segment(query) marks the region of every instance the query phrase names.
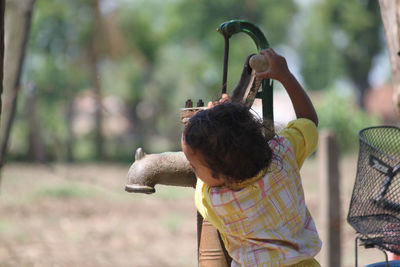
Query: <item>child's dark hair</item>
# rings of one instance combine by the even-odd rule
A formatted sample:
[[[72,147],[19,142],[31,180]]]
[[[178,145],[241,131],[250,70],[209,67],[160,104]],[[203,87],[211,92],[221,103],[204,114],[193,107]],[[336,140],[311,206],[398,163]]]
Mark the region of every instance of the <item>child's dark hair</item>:
[[[267,167],[271,161],[272,155],[268,142],[274,135],[273,131],[267,128],[261,119],[255,118],[248,108],[242,105],[235,103],[224,103],[209,109],[199,112],[189,120],[183,132],[183,137],[186,144],[196,153],[201,153],[203,159],[215,178],[221,176],[227,179],[227,183],[235,183],[243,181],[256,175],[263,169]]]

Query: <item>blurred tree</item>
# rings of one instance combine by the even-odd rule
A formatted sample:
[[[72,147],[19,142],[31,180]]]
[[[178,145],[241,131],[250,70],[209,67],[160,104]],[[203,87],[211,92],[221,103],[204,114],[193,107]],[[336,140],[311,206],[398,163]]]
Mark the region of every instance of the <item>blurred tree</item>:
[[[5,5],[5,0],[0,0],[0,118],[1,120],[2,101],[3,85],[3,81],[4,67],[3,69],[4,63],[4,25]]]
[[[341,153],[354,153],[358,147],[358,132],[359,130],[372,125],[378,125],[380,122],[378,118],[354,106],[353,100],[347,97],[342,95],[336,90],[329,88],[319,102],[317,102],[315,106],[319,119],[319,128],[323,128],[334,129],[335,133],[336,133],[339,147]]]
[[[381,16],[384,24],[386,37],[386,44],[389,52],[389,56],[391,64],[392,79],[392,83],[394,88],[393,97],[393,104],[398,116],[400,116],[400,72],[399,57],[400,45],[399,40],[400,34],[398,30],[400,26],[400,23],[398,19],[400,14],[400,1],[383,0],[379,0],[381,11]]]
[[[224,44],[223,37],[219,34],[215,33],[216,28],[223,22],[234,19],[242,19],[247,20],[259,26],[269,41],[272,47],[276,47],[280,44],[288,41],[289,31],[294,21],[295,15],[298,11],[297,6],[293,0],[288,1],[270,0],[266,1],[256,0],[238,1],[217,1],[205,0],[207,1],[196,2],[180,1],[176,8],[176,13],[181,14],[187,14],[171,20],[177,25],[171,35],[172,40],[184,40],[183,45],[188,46],[198,45],[206,51],[209,57],[203,59],[213,62],[214,67],[211,69],[216,69],[220,75],[219,79],[222,79],[222,68]],[[230,53],[229,79],[230,87],[235,87],[233,83],[238,81],[244,61],[248,54],[256,52],[254,43],[243,33],[232,38]],[[194,63],[204,65],[201,56],[199,61]],[[199,70],[206,73],[206,66]],[[188,71],[192,75],[198,73]],[[215,87],[210,89],[215,91]]]
[[[124,94],[124,98],[128,107],[128,114],[132,127],[132,134],[136,145],[143,145],[145,137],[148,136],[149,131],[155,123],[153,111],[157,102],[158,107],[163,104],[155,101],[144,101],[146,95],[151,96],[154,92],[154,88],[150,85],[152,81],[155,69],[161,60],[157,57],[162,45],[166,44],[165,33],[163,27],[157,30],[156,21],[161,19],[164,15],[162,11],[166,4],[158,2],[161,5],[157,7],[155,1],[146,1],[132,4],[131,3],[120,6],[118,10],[118,22],[125,41],[128,48],[127,57],[119,61],[120,64],[129,68],[127,71],[128,92]]]
[[[220,91],[219,87],[222,79],[222,65],[224,42],[222,36],[215,31],[219,24],[225,21],[233,19],[246,19],[260,26],[269,40],[275,45],[286,40],[290,24],[297,8],[293,1],[203,1],[191,2],[181,1],[143,1],[124,3],[118,10],[122,29],[128,45],[132,59],[132,68],[137,71],[131,78],[131,94],[127,97],[131,120],[134,126],[136,139],[143,135],[143,131],[147,132],[147,136],[160,135],[179,141],[179,124],[177,116],[179,108],[183,107],[186,99],[191,97],[196,103],[199,98],[207,101],[217,98]],[[247,55],[256,51],[256,47],[250,38],[244,34],[232,39],[228,85],[232,88],[239,78],[242,66]]]
[[[51,154],[63,152],[67,154],[67,159],[72,159],[74,142],[78,142],[71,131],[74,111],[73,101],[81,90],[90,86],[96,93],[97,105],[97,130],[84,138],[104,145],[90,146],[89,151],[97,151],[98,155],[110,153],[119,158],[123,155],[132,155],[134,146],[142,145],[152,151],[179,149],[179,134],[181,125],[178,117],[179,111],[187,98],[191,98],[196,102],[200,97],[206,102],[219,96],[222,77],[222,65],[224,42],[222,36],[214,31],[220,23],[233,19],[246,19],[258,25],[274,47],[287,42],[291,26],[296,20],[297,6],[293,0],[283,2],[278,0],[258,1],[221,1],[190,2],[185,0],[164,1],[154,0],[123,1],[101,0],[73,0],[69,1],[55,0],[51,1],[41,0],[36,6],[31,39],[29,49],[29,68],[25,76],[28,83],[34,82],[37,89],[37,102],[38,122],[45,146],[55,148]],[[132,127],[131,132],[111,140],[105,140],[101,131],[102,114],[100,104],[103,95],[115,95],[124,101],[129,110],[129,116]],[[252,40],[244,33],[233,38],[230,51],[230,60],[228,86],[232,89],[239,78],[244,60],[248,54],[255,52],[256,48]]]
[[[360,107],[364,109],[364,94],[370,89],[369,74],[373,65],[373,60],[382,50],[384,43],[382,37],[382,24],[379,11],[379,3],[375,0],[353,0],[349,1],[333,0],[317,1],[311,8],[310,20],[305,32],[303,41],[300,48],[302,59],[302,67],[301,71],[308,86],[313,89],[325,89],[341,78],[347,78],[352,82],[358,93],[358,102]]]
[[[89,74],[94,93],[95,99],[95,146],[97,153],[96,152],[97,159],[101,160],[105,159],[104,148],[104,138],[102,128],[103,123],[102,102],[102,95],[101,84],[99,76],[100,55],[102,42],[101,33],[101,22],[102,18],[101,13],[99,7],[99,0],[92,0],[89,2],[89,6],[93,13],[92,20],[92,28],[90,32],[87,44],[85,44],[85,50],[89,70]]]
[[[28,119],[28,159],[33,162],[45,162],[46,158],[41,132],[37,109],[37,90],[34,84],[32,83],[28,85],[28,89],[25,108],[26,108],[26,116]]]
[[[1,96],[4,97],[4,103],[1,113],[2,118],[0,122],[0,174],[5,161],[9,138],[16,111],[17,99],[20,87],[20,81],[25,54],[25,49],[29,34],[31,22],[31,16],[35,0],[26,1],[24,0],[16,0],[14,1],[8,1],[6,6],[7,12],[5,12],[5,26],[6,39],[5,48],[5,63],[7,66],[4,73],[4,94]]]
[[[39,97],[45,99],[52,106],[56,101],[65,108],[62,113],[66,120],[65,131],[66,135],[62,137],[66,146],[66,156],[69,161],[73,161],[74,139],[72,128],[74,110],[73,102],[78,92],[91,85],[94,95],[95,105],[94,118],[95,124],[93,138],[95,152],[94,156],[98,159],[105,159],[103,128],[102,95],[101,75],[100,70],[102,63],[113,51],[109,45],[111,36],[106,30],[99,0],[82,0],[66,1],[56,0],[54,1],[40,1],[36,13],[32,41],[30,48],[31,58],[30,71],[27,76],[35,82],[39,91]]]
[[[33,22],[32,35],[29,45],[28,66],[26,73],[26,78],[30,84],[34,82],[38,97],[39,115],[37,128],[42,128],[41,133],[44,137],[46,148],[53,147],[60,151],[60,139],[59,135],[67,135],[64,149],[66,153],[65,157],[69,161],[73,160],[73,144],[72,119],[73,107],[72,103],[77,93],[88,85],[85,75],[84,62],[81,58],[83,44],[87,40],[87,36],[90,29],[91,19],[88,15],[91,11],[84,5],[86,1],[73,1],[69,2],[59,1],[38,1]],[[49,157],[54,158],[55,149],[46,149]],[[65,117],[66,126],[60,126],[60,117]],[[30,143],[28,147],[38,147]],[[53,131],[59,129],[62,131]]]

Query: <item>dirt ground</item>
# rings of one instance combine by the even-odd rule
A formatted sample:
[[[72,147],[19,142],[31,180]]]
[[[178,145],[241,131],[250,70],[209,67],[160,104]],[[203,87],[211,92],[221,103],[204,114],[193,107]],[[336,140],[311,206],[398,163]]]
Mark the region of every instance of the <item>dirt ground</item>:
[[[15,266],[115,266],[197,266],[196,246],[196,215],[193,199],[193,189],[162,186],[156,186],[157,192],[152,195],[143,195],[124,192],[125,180],[129,165],[101,164],[49,165],[11,164],[6,165],[3,172],[0,200],[0,267]],[[355,231],[345,222],[356,170],[356,156],[342,158],[340,164],[341,182],[341,197],[343,214],[342,221],[342,266],[347,267],[354,266],[354,243]],[[314,159],[306,160],[302,170],[303,180],[307,203],[320,231],[322,231],[319,213],[320,197],[319,193],[317,165]],[[359,266],[383,259],[383,254],[379,250],[359,248]]]

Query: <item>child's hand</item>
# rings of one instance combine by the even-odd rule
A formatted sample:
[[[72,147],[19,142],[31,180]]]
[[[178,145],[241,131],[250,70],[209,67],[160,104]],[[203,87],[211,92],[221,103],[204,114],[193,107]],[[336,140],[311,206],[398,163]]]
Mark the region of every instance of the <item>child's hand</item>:
[[[266,59],[269,64],[269,67],[267,71],[259,73],[255,73],[258,78],[269,78],[277,80],[282,82],[290,73],[286,60],[284,57],[276,53],[272,48],[268,48],[268,49],[260,51],[260,53],[264,55]]]
[[[256,73],[257,78],[271,78],[280,81],[286,90],[290,98],[294,108],[297,118],[306,118],[312,120],[318,127],[318,117],[316,113],[313,105],[310,99],[305,91],[301,85],[290,71],[287,64],[286,59],[278,54],[272,49],[268,49],[266,50],[262,50],[260,53],[264,55],[269,64],[269,68],[266,72]]]
[[[216,101],[210,102],[212,101],[208,102],[208,108],[212,108],[218,105],[223,103],[230,102],[230,99],[228,95],[226,94],[222,94],[221,99],[220,99]]]

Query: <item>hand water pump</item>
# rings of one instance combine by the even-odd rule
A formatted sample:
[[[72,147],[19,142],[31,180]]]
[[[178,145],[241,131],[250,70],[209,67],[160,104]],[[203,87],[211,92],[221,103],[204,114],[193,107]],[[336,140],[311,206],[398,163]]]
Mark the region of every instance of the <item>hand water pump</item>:
[[[137,148],[135,156],[135,160],[128,172],[127,182],[125,188],[127,192],[152,194],[150,193],[155,193],[155,185],[159,184],[189,187],[195,187],[196,182],[196,178],[187,161],[183,152],[166,152],[158,154],[146,154],[142,148]],[[251,54],[246,59],[240,79],[232,94],[231,99],[234,102],[239,102],[251,108],[256,97],[262,99],[262,113],[264,119],[273,120],[273,101],[272,92],[273,84],[269,79],[259,80],[255,77],[255,71],[262,71],[265,69],[257,69],[259,65],[264,65],[258,63],[257,55]],[[225,267],[232,261],[226,252],[216,229],[202,218],[198,212],[197,224],[198,240],[198,254],[199,266]],[[242,32],[247,34],[252,38],[256,45],[258,52],[269,47],[269,43],[259,28],[250,22],[242,20],[231,20],[221,24],[216,30],[223,35],[225,42],[225,47],[223,67],[222,94],[227,92],[227,83],[229,48],[229,40],[235,34]],[[200,100],[197,107],[193,107],[191,101],[186,101],[185,108],[181,108],[181,122],[186,123],[189,118],[204,108]]]

